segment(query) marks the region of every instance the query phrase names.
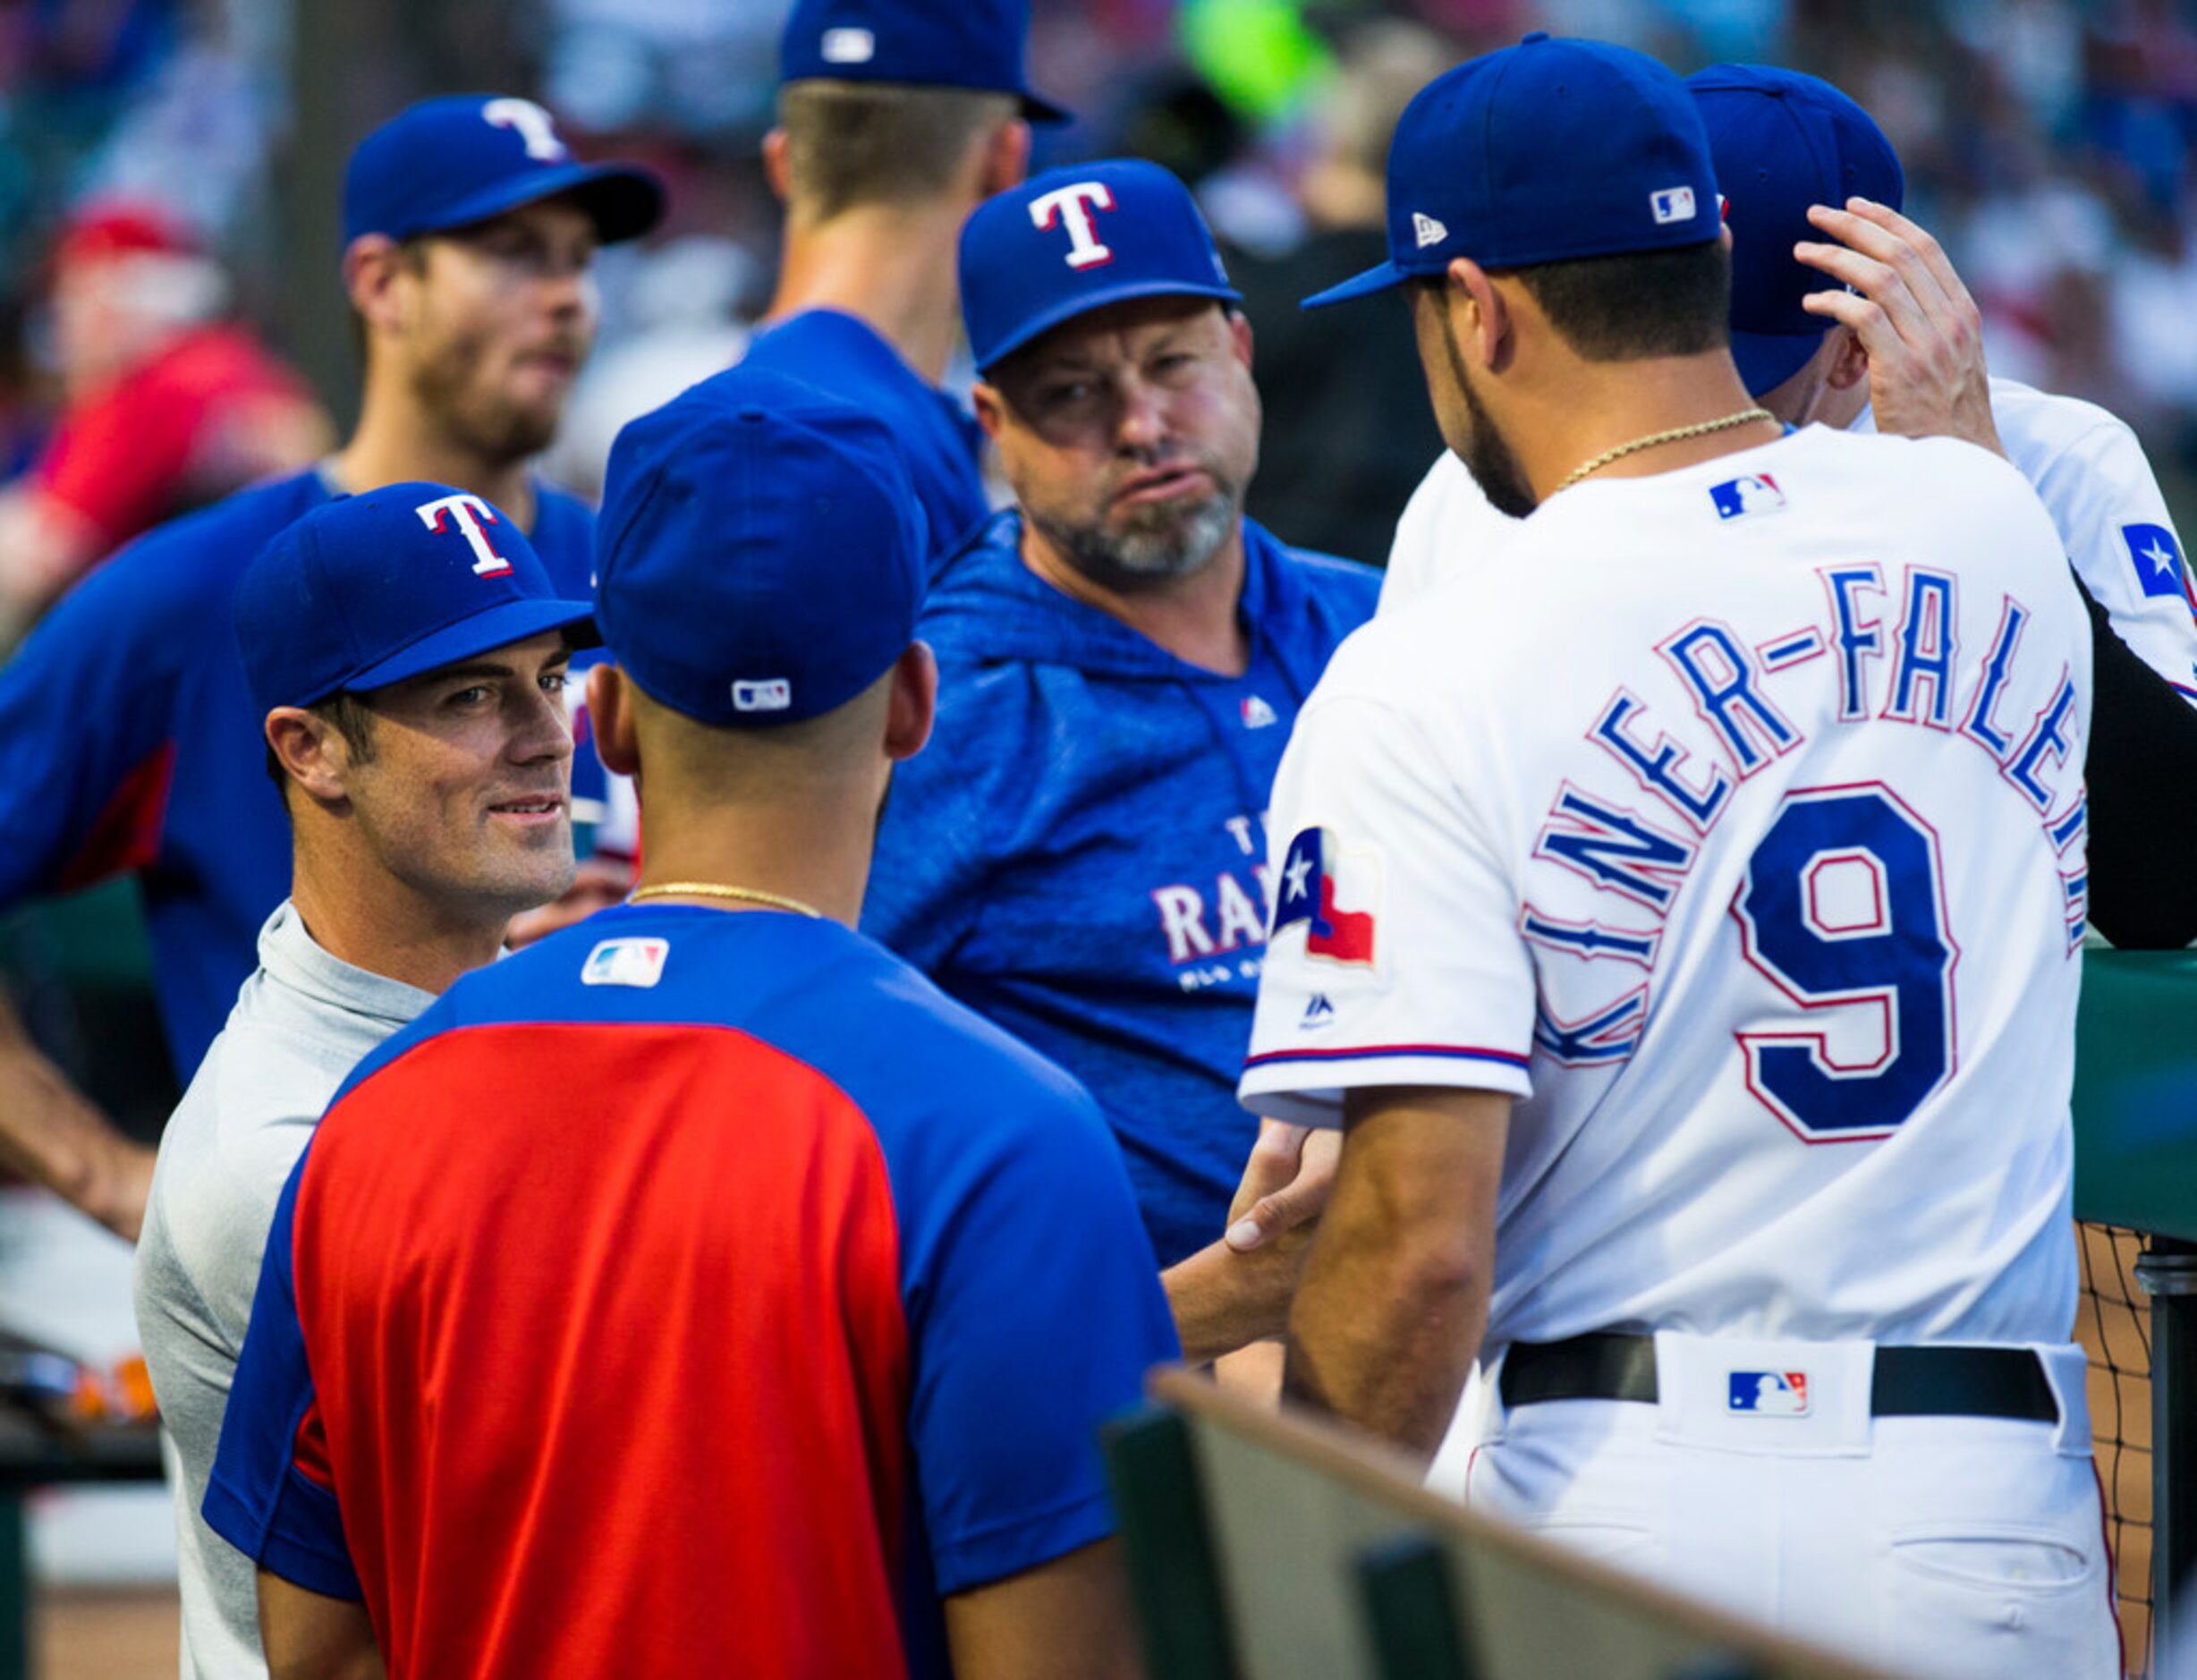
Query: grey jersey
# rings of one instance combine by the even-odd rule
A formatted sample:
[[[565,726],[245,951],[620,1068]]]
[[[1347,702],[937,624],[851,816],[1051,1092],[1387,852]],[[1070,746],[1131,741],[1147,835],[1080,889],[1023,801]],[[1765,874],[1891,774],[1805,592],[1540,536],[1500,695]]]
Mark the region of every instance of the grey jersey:
[[[177,1505],[182,1612],[181,1673],[189,1680],[264,1676],[253,1564],[210,1531],[199,1513],[277,1200],[319,1116],[344,1077],[364,1056],[433,1002],[432,994],[349,965],[318,946],[287,901],[266,922],[258,941],[260,967],[246,982],[222,1032],[214,1041],[164,1133],[135,1265],[136,1314],[152,1382],[174,1448],[170,1468]]]

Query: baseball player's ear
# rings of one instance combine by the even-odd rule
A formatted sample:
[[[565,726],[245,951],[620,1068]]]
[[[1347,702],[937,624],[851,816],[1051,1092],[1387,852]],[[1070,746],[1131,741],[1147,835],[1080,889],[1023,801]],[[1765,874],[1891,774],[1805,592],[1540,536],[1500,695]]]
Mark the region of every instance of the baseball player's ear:
[[[1252,328],[1245,313],[1239,310],[1229,310],[1226,317],[1237,358],[1247,369],[1253,366],[1254,336]]]
[[[978,184],[981,199],[988,199],[1018,185],[1027,175],[1032,141],[1029,123],[1018,118],[992,129],[985,139],[980,175]]]
[[[1447,272],[1448,284],[1442,290],[1440,305],[1450,311],[1456,342],[1467,354],[1476,356],[1480,365],[1491,369],[1498,368],[1512,326],[1509,309],[1503,293],[1483,267],[1469,259],[1454,259]]]
[[[598,755],[606,768],[619,775],[632,776],[640,766],[632,706],[623,673],[612,663],[598,664],[588,675],[586,705]]]
[[[971,388],[971,398],[973,410],[988,438],[997,440],[1005,424],[1005,405],[997,387],[986,381],[979,380]]]
[[[398,242],[383,234],[370,233],[354,240],[343,254],[343,277],[347,295],[355,310],[370,323],[386,320],[392,287],[403,267],[402,250]]]
[[[322,802],[335,802],[347,797],[346,774],[350,763],[348,744],[330,720],[301,708],[279,707],[267,713],[263,726],[266,742],[286,773],[310,798]]]
[[[789,200],[791,182],[786,133],[782,127],[774,127],[764,137],[761,146],[761,157],[766,178],[774,194],[782,203]]]
[[[896,761],[912,758],[928,742],[935,717],[938,677],[935,656],[928,644],[919,640],[911,643],[895,664],[891,677],[886,743],[886,756]]]
[[[1841,323],[1833,328],[1840,342],[1834,354],[1826,378],[1830,388],[1842,391],[1852,389],[1868,381],[1870,371],[1869,353],[1859,335],[1852,327]]]

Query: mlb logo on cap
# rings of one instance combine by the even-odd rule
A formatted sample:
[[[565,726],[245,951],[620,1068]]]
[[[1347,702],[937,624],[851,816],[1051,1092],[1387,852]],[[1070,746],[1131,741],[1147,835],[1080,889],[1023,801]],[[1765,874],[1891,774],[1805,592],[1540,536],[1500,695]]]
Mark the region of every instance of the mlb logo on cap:
[[[1651,212],[1658,225],[1692,221],[1698,212],[1695,196],[1692,187],[1681,185],[1653,192],[1650,197]]]
[[[2174,533],[2163,525],[2134,522],[2122,527],[2141,590],[2146,597],[2173,597],[2184,593],[2184,570],[2183,557]]]
[[[1783,509],[1786,500],[1773,477],[1766,473],[1744,476],[1712,486],[1709,494],[1720,519],[1727,521]]]
[[[1804,1370],[1736,1370],[1729,1373],[1727,1410],[1730,1413],[1760,1416],[1805,1416],[1809,1412],[1809,1378]]]

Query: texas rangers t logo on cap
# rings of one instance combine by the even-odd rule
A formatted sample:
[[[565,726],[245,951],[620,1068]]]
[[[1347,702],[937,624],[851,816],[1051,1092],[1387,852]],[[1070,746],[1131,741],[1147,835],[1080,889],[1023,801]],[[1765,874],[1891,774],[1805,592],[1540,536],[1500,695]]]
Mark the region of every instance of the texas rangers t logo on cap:
[[[1030,200],[1029,212],[1033,225],[1040,231],[1048,231],[1057,224],[1067,228],[1071,247],[1065,259],[1068,266],[1078,270],[1111,262],[1115,252],[1098,239],[1091,214],[1093,210],[1113,210],[1115,203],[1112,191],[1103,181],[1079,182],[1042,193]]]
[[[494,507],[479,496],[462,492],[417,505],[415,512],[428,530],[440,533],[454,528],[464,538],[475,556],[472,572],[484,577],[511,573],[511,563],[495,549],[485,527],[499,521]]]
[[[522,136],[528,157],[543,162],[561,162],[569,157],[569,150],[556,134],[550,112],[532,101],[517,98],[499,98],[487,102],[482,108],[482,118],[493,126],[513,129]]]

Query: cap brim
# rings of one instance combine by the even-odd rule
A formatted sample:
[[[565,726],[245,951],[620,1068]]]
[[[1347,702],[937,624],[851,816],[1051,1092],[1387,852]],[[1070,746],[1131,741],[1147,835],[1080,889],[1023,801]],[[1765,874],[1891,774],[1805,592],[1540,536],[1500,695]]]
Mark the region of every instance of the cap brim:
[[[1019,325],[1015,332],[986,351],[980,369],[986,372],[1057,327],[1087,313],[1119,302],[1145,297],[1183,296],[1241,304],[1241,293],[1224,284],[1201,284],[1174,280],[1149,279],[1127,283],[1065,299]]]
[[[1391,260],[1387,260],[1302,301],[1299,307],[1308,310],[1328,307],[1395,287],[1409,276]]]
[[[577,649],[600,644],[590,604],[558,599],[534,598],[505,602],[432,633],[385,659],[351,675],[336,686],[343,691],[367,691],[387,686],[554,630],[565,630],[568,645]]]
[[[1749,395],[1760,398],[1787,381],[1803,368],[1822,345],[1829,323],[1820,331],[1794,334],[1757,333],[1733,329],[1730,335],[1732,353]]]
[[[1029,122],[1046,125],[1058,125],[1073,123],[1075,119],[1073,113],[1025,89],[1020,96],[1022,115]]]
[[[430,221],[413,229],[420,233],[444,232],[488,220],[522,206],[557,197],[569,197],[591,217],[600,243],[615,243],[643,235],[660,222],[667,201],[665,186],[654,174],[631,165],[571,165],[518,175],[472,197],[439,209]]]

